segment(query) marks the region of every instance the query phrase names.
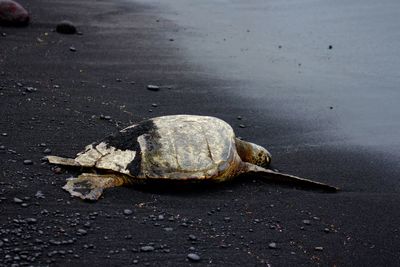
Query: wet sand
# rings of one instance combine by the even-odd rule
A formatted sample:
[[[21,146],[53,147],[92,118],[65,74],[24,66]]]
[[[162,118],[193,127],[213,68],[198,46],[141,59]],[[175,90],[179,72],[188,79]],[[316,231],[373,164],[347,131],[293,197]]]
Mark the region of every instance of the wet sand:
[[[394,266],[399,264],[399,210],[398,125],[396,107],[399,60],[394,48],[398,40],[383,33],[383,29],[390,29],[395,5],[354,2],[351,6],[305,3],[271,2],[270,6],[255,1],[248,4],[226,1],[185,4],[176,0],[167,5],[153,1],[148,4],[123,1],[55,1],[21,2],[32,14],[32,24],[27,28],[0,28],[0,73],[0,115],[1,172],[0,263],[4,265],[30,263],[34,265],[78,266],[119,265],[125,264],[182,266],[188,264],[187,255],[195,252],[202,258],[198,264],[222,266],[239,265],[250,266],[266,264],[281,266],[314,265],[359,266],[363,265]],[[230,122],[239,136],[267,147],[272,151],[275,168],[339,186],[343,191],[334,195],[271,184],[246,176],[234,182],[198,188],[119,188],[108,190],[98,203],[88,203],[70,198],[61,188],[67,178],[75,174],[65,170],[61,173],[40,160],[48,147],[54,155],[72,156],[85,145],[125,126],[149,117],[182,113],[212,115]],[[52,31],[62,18],[74,21],[82,35],[61,35]],[[378,14],[360,31],[367,13],[373,10]],[[162,86],[159,92],[146,90],[148,83]],[[262,24],[264,14],[268,14],[268,23]],[[141,251],[146,246],[154,247],[150,252]],[[32,160],[34,165],[24,165],[24,160]],[[204,25],[206,10],[211,10]],[[325,29],[328,36],[318,34]],[[356,11],[362,6],[365,13]],[[313,15],[313,7],[320,11]],[[37,88],[32,93],[27,87]]]

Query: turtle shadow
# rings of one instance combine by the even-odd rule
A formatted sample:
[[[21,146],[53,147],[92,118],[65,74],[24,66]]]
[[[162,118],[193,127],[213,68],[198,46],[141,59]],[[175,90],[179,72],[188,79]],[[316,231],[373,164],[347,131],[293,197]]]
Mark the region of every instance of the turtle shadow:
[[[275,180],[269,180],[260,175],[254,174],[242,174],[230,180],[221,182],[202,180],[185,181],[163,180],[150,180],[143,183],[137,183],[132,186],[134,189],[141,192],[158,194],[163,195],[203,195],[206,193],[216,193],[225,191],[238,189],[244,186],[248,186],[252,185],[258,187],[263,186],[273,189],[291,190],[295,189],[298,190],[322,193],[326,193],[325,191],[297,184],[287,183]]]
[[[209,194],[214,194],[227,191],[228,190],[235,190],[245,186],[251,186],[249,185],[267,187],[271,189],[283,189],[290,190],[297,189],[305,191],[321,192],[326,193],[325,191],[319,189],[308,187],[302,184],[288,183],[271,178],[266,178],[265,175],[254,173],[244,173],[225,181],[206,180],[206,179],[199,180],[195,179],[191,180],[152,179],[140,180],[135,180],[132,185],[129,185],[130,189],[136,190],[142,192],[163,195],[174,195],[189,196]],[[68,174],[78,174],[85,170],[91,170],[84,168],[68,168]]]

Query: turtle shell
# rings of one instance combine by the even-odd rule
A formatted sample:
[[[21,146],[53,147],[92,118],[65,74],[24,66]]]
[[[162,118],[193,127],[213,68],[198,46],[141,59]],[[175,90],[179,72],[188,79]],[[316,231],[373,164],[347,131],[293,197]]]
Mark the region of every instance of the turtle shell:
[[[85,150],[77,155],[75,161],[82,166],[108,170],[125,174],[138,179],[207,179],[224,180],[235,175],[241,162],[235,148],[235,135],[230,125],[223,121],[214,117],[185,115],[173,115],[153,118],[128,127],[113,135],[109,136],[101,141],[87,146]]]

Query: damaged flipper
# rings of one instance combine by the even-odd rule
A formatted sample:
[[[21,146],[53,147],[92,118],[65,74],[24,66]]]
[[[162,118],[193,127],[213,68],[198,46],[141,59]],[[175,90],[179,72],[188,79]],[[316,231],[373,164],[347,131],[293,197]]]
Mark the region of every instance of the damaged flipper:
[[[121,177],[113,174],[103,174],[84,173],[75,178],[68,178],[66,183],[63,187],[63,189],[69,192],[73,196],[79,197],[85,200],[97,200],[102,194],[104,189],[123,185],[124,181]]]

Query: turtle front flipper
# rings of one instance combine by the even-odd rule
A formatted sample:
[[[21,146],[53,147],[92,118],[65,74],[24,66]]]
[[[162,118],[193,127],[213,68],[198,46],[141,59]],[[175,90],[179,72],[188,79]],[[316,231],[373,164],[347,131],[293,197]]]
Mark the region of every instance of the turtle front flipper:
[[[250,163],[244,162],[243,173],[253,173],[257,175],[261,175],[261,176],[266,178],[271,181],[282,183],[287,183],[307,188],[318,189],[329,192],[336,192],[340,189],[333,186],[303,178],[288,174],[283,173],[260,167]]]
[[[69,192],[73,196],[79,197],[85,200],[97,200],[102,194],[104,189],[124,185],[126,178],[118,175],[112,174],[108,174],[102,175],[90,173],[84,173],[75,178],[71,178],[67,179],[67,183],[63,187],[63,189]]]

